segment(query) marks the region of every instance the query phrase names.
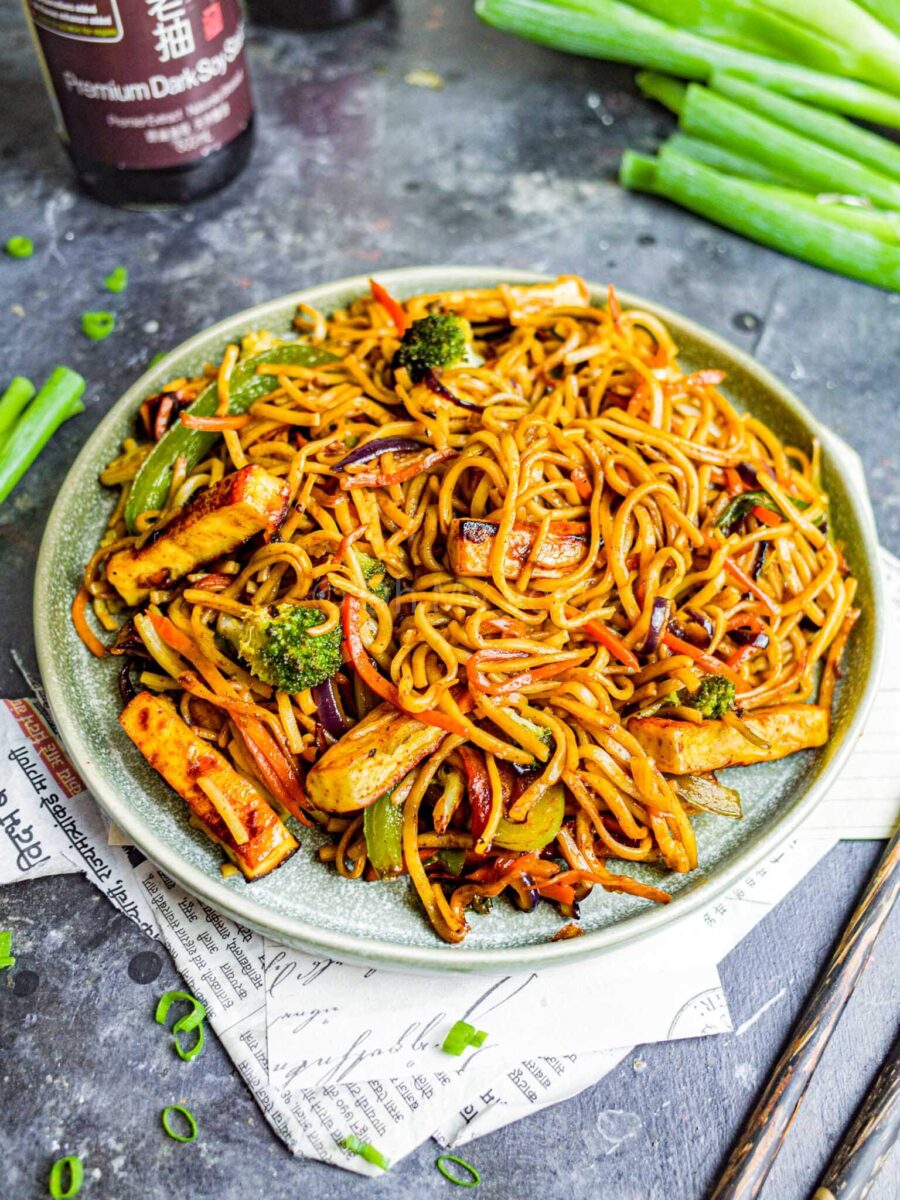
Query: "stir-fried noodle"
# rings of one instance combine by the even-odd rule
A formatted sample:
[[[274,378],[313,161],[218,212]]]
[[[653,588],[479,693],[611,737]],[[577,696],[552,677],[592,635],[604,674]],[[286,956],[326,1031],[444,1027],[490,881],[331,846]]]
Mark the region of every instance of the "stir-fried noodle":
[[[161,697],[199,745],[218,753],[248,791],[230,796],[226,767],[199,760],[182,790],[198,823],[243,867],[264,813],[318,823],[333,839],[319,854],[345,876],[366,879],[407,872],[438,935],[452,943],[465,938],[469,910],[483,911],[504,890],[525,909],[544,898],[570,920],[593,885],[666,903],[669,894],[610,867],[610,859],[687,873],[698,865],[691,815],[703,804],[685,783],[702,779],[715,789],[714,767],[765,758],[821,742],[828,720],[791,741],[798,706],[815,698],[828,710],[841,649],[854,620],[854,581],[830,533],[816,447],[788,447],[753,414],[739,414],[719,391],[721,371],[682,372],[670,334],[651,313],[593,304],[581,280],[565,277],[554,284],[418,295],[399,305],[379,289],[328,317],[301,305],[295,323],[299,341],[335,356],[318,363],[265,361],[282,340],[251,333],[199,378],[174,380],[142,407],[143,432],[100,477],[121,494],[73,612],[93,651],[104,650],[84,618],[87,605],[123,655],[124,700],[137,689]],[[312,687],[280,692],[257,671],[240,629],[255,614],[284,615],[286,605],[311,610],[307,642],[329,638],[340,651],[332,674]],[[231,521],[229,478],[255,479],[254,467],[276,481],[284,502],[270,526],[249,539],[192,523],[207,496],[209,513]],[[175,456],[162,505],[127,516],[132,486],[151,448],[172,425],[208,435],[201,461]],[[465,359],[438,369],[394,360],[406,326],[436,312],[468,321]],[[132,594],[116,585],[114,566],[181,529],[178,553]],[[254,355],[269,390],[235,415],[230,388],[241,364]],[[212,380],[217,399],[209,416],[182,415]],[[130,736],[176,787],[175,777],[133,728]],[[710,679],[728,682],[703,706]]]

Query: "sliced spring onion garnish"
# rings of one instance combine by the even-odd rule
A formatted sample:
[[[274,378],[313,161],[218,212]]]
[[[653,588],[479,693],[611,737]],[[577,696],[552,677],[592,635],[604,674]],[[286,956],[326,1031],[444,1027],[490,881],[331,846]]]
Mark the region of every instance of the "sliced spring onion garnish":
[[[196,1039],[193,1045],[186,1050],[182,1045],[177,1036],[184,1028],[179,1021],[173,1028],[173,1036],[175,1051],[182,1060],[187,1062],[191,1061],[199,1055],[203,1048],[205,1036],[204,1031],[204,1026],[201,1022],[192,1027],[196,1032]]]
[[[176,990],[165,992],[160,998],[154,1014],[157,1023],[165,1025],[171,1006],[176,1003],[186,1003],[191,1006],[188,1013],[175,1022],[172,1029],[175,1052],[184,1061],[190,1062],[199,1055],[203,1048],[205,1037],[203,1022],[206,1015],[206,1007],[200,1000],[188,993]],[[187,1048],[179,1041],[178,1034],[189,1032],[196,1029],[196,1041]]]
[[[12,935],[10,931],[0,931],[0,969],[5,969],[14,965],[16,960],[10,953],[11,949]]]
[[[102,340],[109,336],[115,328],[116,322],[115,314],[107,311],[95,311],[82,313],[81,324],[83,333],[91,340]]]
[[[34,252],[34,246],[31,239],[23,236],[14,236],[9,238],[5,244],[4,248],[7,254],[14,258],[27,258],[32,256]]]
[[[156,1023],[165,1024],[171,1007],[174,1003],[183,1002],[191,1005],[191,1012],[176,1023],[176,1027],[182,1030],[190,1030],[202,1022],[206,1015],[206,1009],[203,1003],[191,994],[176,990],[170,990],[162,995],[159,1000],[154,1014]]]
[[[162,1110],[161,1115],[162,1126],[169,1137],[181,1143],[189,1143],[196,1139],[198,1132],[197,1122],[192,1113],[185,1106],[176,1104],[168,1106]],[[180,1134],[172,1129],[169,1120],[169,1113],[178,1113],[186,1123],[190,1131],[188,1135]]]
[[[83,1165],[81,1159],[77,1156],[66,1156],[55,1161],[51,1169],[48,1182],[49,1195],[55,1200],[67,1200],[79,1194],[83,1180]],[[63,1181],[66,1174],[69,1179],[65,1187]]]
[[[450,1182],[458,1186],[469,1188],[478,1187],[481,1181],[480,1174],[474,1166],[460,1157],[452,1154],[443,1154],[436,1159],[435,1164],[440,1173]],[[444,1164],[453,1163],[470,1173],[471,1179],[459,1178]]]
[[[363,1141],[353,1134],[348,1134],[339,1144],[343,1148],[362,1157],[386,1172],[390,1166],[390,1160],[371,1144]]]
[[[478,1031],[470,1024],[464,1021],[457,1021],[447,1034],[442,1045],[442,1051],[450,1055],[459,1056],[471,1046],[478,1048],[482,1046],[486,1040],[488,1035],[486,1031]]]
[[[128,281],[128,273],[126,268],[122,266],[118,266],[103,279],[105,289],[114,294],[121,293],[126,288]]]

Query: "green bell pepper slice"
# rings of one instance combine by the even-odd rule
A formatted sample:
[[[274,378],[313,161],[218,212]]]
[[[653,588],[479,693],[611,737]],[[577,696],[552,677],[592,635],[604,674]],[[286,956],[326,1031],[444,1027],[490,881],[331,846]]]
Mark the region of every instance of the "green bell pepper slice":
[[[144,511],[162,508],[168,494],[176,458],[184,457],[189,472],[203,459],[221,435],[220,433],[189,429],[178,422],[169,429],[144,462],[133,484],[125,509],[125,521],[130,532],[135,532],[137,519]],[[257,368],[264,364],[315,366],[338,361],[337,357],[322,349],[299,343],[287,343],[238,362],[231,376],[228,415],[243,414],[256,402],[278,388],[277,375],[257,374]],[[217,385],[214,380],[200,394],[186,411],[193,416],[214,416],[218,401]]]
[[[557,835],[563,822],[565,809],[565,792],[562,784],[558,783],[548,788],[533,807],[524,822],[514,822],[505,817],[500,819],[493,841],[494,846],[518,852],[526,852],[538,850],[549,844]]]
[[[403,807],[392,802],[392,792],[387,792],[366,808],[364,814],[364,831],[369,861],[381,879],[401,875],[403,871],[402,834],[403,822]]]

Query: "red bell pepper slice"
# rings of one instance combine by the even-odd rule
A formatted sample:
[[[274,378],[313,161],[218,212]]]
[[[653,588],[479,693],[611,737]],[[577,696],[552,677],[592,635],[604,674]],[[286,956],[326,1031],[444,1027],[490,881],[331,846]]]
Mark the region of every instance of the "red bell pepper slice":
[[[490,816],[492,801],[492,791],[488,774],[481,754],[471,746],[464,745],[459,747],[458,751],[466,778],[469,798],[472,810],[471,821],[471,833],[476,842],[484,832]]]
[[[385,309],[399,336],[403,335],[411,324],[410,319],[401,305],[387,290],[374,279],[370,279],[370,285],[373,298]]]

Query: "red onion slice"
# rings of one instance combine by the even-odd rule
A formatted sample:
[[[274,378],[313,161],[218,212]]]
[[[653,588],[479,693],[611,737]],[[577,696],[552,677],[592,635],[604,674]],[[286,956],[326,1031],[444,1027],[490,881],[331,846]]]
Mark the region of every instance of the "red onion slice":
[[[655,596],[652,607],[648,632],[642,648],[642,653],[651,653],[656,650],[665,632],[670,620],[672,605],[670,600]]]
[[[333,679],[329,679],[324,682],[315,686],[311,689],[321,723],[326,733],[335,738],[340,738],[350,725],[342,713],[338,700]]]
[[[442,382],[436,372],[432,369],[427,371],[423,378],[425,385],[435,394],[465,409],[481,411],[481,406],[462,399],[450,391]]]
[[[386,453],[403,454],[420,452],[429,449],[428,445],[411,438],[396,436],[386,438],[374,439],[352,449],[343,459],[333,466],[332,470],[339,472],[350,466],[364,464]]]

